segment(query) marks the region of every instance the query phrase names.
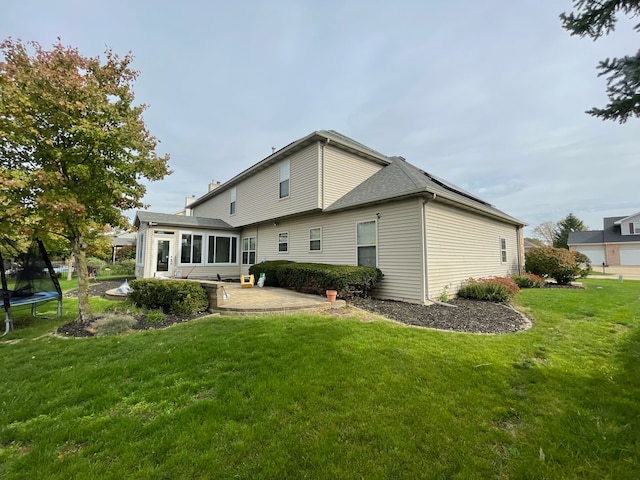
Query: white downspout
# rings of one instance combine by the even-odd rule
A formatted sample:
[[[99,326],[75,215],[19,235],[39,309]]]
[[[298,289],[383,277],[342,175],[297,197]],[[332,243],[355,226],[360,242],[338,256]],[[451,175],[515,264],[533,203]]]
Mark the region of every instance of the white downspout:
[[[422,204],[422,213],[421,217],[422,227],[422,243],[423,283],[423,292],[424,304],[427,300],[432,303],[449,307],[456,308],[456,306],[430,298],[428,292],[428,283],[427,238],[426,206],[429,201],[433,201],[437,198],[437,193],[432,193],[432,199],[423,199]]]

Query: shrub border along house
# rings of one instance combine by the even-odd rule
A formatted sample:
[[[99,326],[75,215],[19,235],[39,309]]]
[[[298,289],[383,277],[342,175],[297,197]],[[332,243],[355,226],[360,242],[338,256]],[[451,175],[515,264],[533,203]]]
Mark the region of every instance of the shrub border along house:
[[[262,272],[266,274],[265,286],[277,286],[294,290],[305,293],[324,295],[326,290],[336,290],[339,297],[344,299],[359,296],[363,297],[370,296],[383,277],[382,270],[372,267],[324,264],[320,263],[298,263],[286,261],[268,261],[253,265],[248,272],[258,278]]]

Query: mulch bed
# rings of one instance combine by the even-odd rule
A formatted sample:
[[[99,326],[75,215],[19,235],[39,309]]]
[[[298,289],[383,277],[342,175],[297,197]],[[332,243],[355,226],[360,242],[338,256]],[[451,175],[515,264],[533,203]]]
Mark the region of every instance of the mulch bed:
[[[517,332],[531,327],[531,322],[527,317],[505,304],[459,299],[452,300],[449,306],[435,304],[427,306],[387,300],[355,298],[349,301],[349,305],[362,309],[411,326],[471,333],[500,334]],[[148,323],[145,315],[136,315],[134,329],[144,330],[162,328],[178,323],[182,323],[207,314],[182,317],[168,315],[160,322]],[[57,332],[66,336],[83,337],[95,335],[90,328],[77,322],[71,322],[60,327]],[[122,281],[99,281],[91,284],[88,291],[91,296],[102,296],[109,290],[119,287]],[[574,286],[560,286],[553,284],[547,284],[547,288],[581,288]],[[67,297],[77,297],[77,289],[64,294]]]
[[[530,328],[532,324],[530,320],[523,315],[507,305],[503,304],[458,298],[449,302],[448,306],[436,304],[427,306],[387,300],[357,298],[349,301],[350,304],[362,309],[408,325],[422,327],[453,331],[471,333],[499,334],[512,333]]]

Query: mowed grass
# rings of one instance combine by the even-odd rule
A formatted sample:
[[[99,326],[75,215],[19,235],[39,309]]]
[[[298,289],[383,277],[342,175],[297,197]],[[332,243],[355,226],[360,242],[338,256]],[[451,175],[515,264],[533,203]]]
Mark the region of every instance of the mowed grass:
[[[0,339],[0,478],[167,478],[283,478],[572,479],[639,479],[640,473],[640,282],[588,279],[586,290],[530,290],[520,293],[515,303],[535,319],[532,330],[504,336],[472,335],[412,328],[389,322],[317,315],[253,318],[208,317],[158,331],[85,339],[63,339],[44,334],[73,317],[73,299],[65,300],[65,319],[16,320],[16,331]],[[107,301],[95,299],[94,309],[106,308]]]

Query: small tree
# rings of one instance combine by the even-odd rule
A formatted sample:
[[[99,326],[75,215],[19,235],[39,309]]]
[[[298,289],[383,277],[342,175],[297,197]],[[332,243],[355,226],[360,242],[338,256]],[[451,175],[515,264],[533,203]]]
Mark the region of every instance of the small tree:
[[[553,247],[568,249],[568,238],[570,232],[585,231],[588,229],[583,222],[571,213],[568,216],[558,222],[557,223],[553,233]]]
[[[549,220],[548,220],[541,223],[533,228],[533,233],[535,237],[541,241],[544,246],[553,246],[553,240],[554,232],[556,228],[557,224]]]
[[[66,238],[76,263],[79,290],[78,301],[80,322],[89,322],[92,315],[88,300],[88,277],[86,259],[87,240],[92,228],[97,225],[127,226],[128,221],[122,214],[123,210],[143,207],[141,200],[146,190],[139,179],[158,180],[168,174],[168,156],[158,157],[155,151],[157,140],[149,134],[142,117],[146,105],[135,105],[132,84],[139,73],[131,68],[133,58],[130,54],[121,59],[109,49],[105,53],[105,59],[83,57],[76,49],[64,46],[58,41],[49,52],[34,42],[26,44],[8,39],[0,44],[0,52],[4,58],[0,63],[0,199],[4,207],[0,210],[0,233],[8,234],[38,232],[54,232]]]
[[[525,258],[526,271],[538,276],[555,279],[558,284],[567,284],[579,277],[587,275],[591,268],[589,258],[578,252],[571,252],[565,249],[550,247],[539,247],[532,249],[526,253]]]

